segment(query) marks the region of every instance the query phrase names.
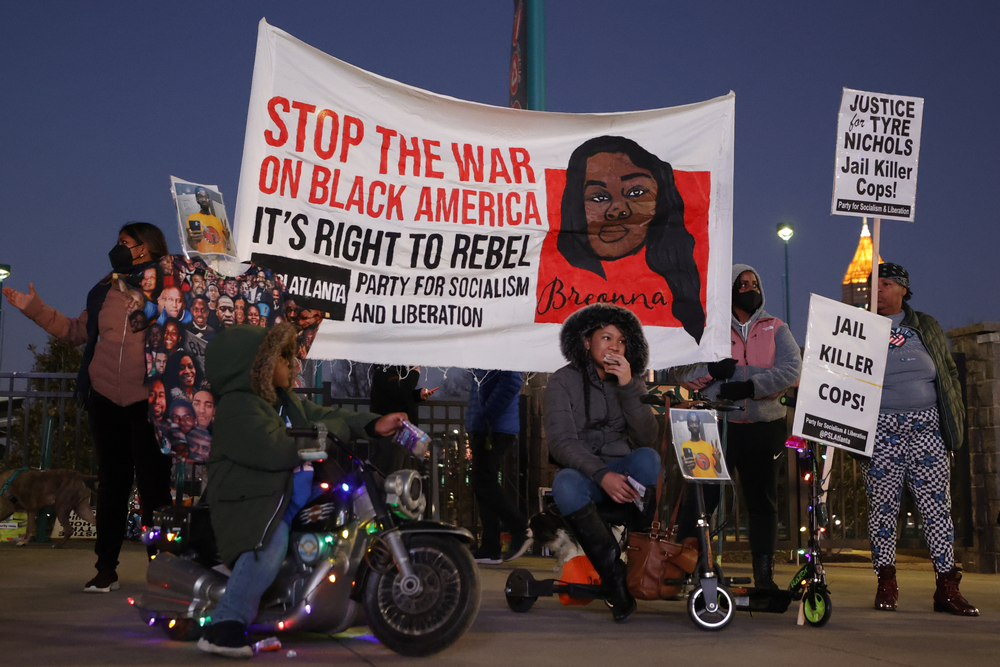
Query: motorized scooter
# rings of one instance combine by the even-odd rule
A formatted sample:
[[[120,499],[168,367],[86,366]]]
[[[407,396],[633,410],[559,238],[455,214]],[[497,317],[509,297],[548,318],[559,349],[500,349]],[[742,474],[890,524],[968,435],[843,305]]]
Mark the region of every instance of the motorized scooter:
[[[701,483],[693,481],[698,512],[697,533],[699,548],[697,558],[686,561],[681,569],[687,576],[664,580],[665,585],[689,588],[687,606],[689,617],[701,629],[711,631],[722,630],[732,619],[737,608],[729,587],[750,583],[746,577],[725,577],[718,564],[713,563],[709,518],[707,513]],[[508,577],[505,587],[505,596],[509,607],[513,612],[524,613],[530,610],[539,597],[560,595],[583,600],[594,599],[606,600],[606,594],[600,585],[565,582],[557,579],[536,580],[527,569],[515,569]],[[670,392],[665,395],[648,394],[641,399],[645,404],[665,406],[669,399],[673,407],[702,408],[726,412],[741,409],[729,402],[713,402],[696,395],[694,399],[683,403]],[[664,439],[670,439],[669,423],[664,430]],[[627,534],[623,534],[623,543],[627,538]]]
[[[275,580],[262,599],[258,615],[248,630],[252,633],[315,632],[335,634],[366,621],[381,644],[404,656],[426,656],[440,651],[454,643],[472,625],[481,603],[478,570],[468,546],[475,540],[469,531],[449,524],[422,520],[426,504],[418,471],[400,470],[383,477],[366,457],[356,454],[365,447],[346,445],[319,423],[307,428],[290,428],[285,432],[298,441],[301,460],[314,462],[314,484],[321,492],[297,513],[291,526],[287,556]],[[173,506],[154,513],[153,525],[147,527],[144,540],[161,548],[147,571],[148,590],[134,604],[149,625],[161,625],[171,638],[190,640],[198,638],[224,592],[229,572],[218,560],[207,503],[193,507]],[[346,474],[326,453],[327,442],[332,443],[352,471]]]

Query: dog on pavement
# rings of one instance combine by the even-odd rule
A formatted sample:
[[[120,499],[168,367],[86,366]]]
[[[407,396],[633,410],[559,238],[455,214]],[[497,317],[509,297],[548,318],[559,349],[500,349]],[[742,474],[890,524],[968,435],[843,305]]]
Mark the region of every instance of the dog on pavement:
[[[529,519],[528,538],[518,553],[508,556],[506,560],[512,560],[524,554],[536,543],[548,548],[557,559],[556,571],[561,570],[568,561],[577,556],[584,555],[584,551],[561,515],[550,508],[534,515]],[[614,525],[610,528],[616,539],[620,540],[625,527]]]
[[[65,531],[65,537],[52,547],[64,547],[71,535],[70,511],[75,511],[78,516],[92,524],[97,522],[90,508],[91,491],[86,485],[82,474],[74,470],[56,469],[46,470],[29,469],[20,471],[12,470],[0,474],[0,488],[8,487],[0,497],[0,522],[19,510],[27,512],[27,524],[24,537],[17,541],[17,546],[24,546],[34,536],[36,513],[44,507],[54,506],[56,515]],[[8,480],[14,478],[8,486]]]

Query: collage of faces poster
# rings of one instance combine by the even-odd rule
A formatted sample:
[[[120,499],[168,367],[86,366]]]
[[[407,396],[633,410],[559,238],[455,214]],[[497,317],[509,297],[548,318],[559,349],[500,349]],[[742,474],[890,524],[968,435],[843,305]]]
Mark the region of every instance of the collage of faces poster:
[[[297,358],[303,364],[323,313],[302,307],[288,293],[281,277],[264,268],[252,265],[240,267],[241,273],[231,276],[217,272],[208,265],[226,254],[230,238],[222,196],[213,188],[172,179],[180,224],[181,242],[188,256],[168,255],[144,272],[134,300],[144,305],[131,315],[133,330],[145,329],[146,383],[149,389],[150,416],[163,452],[190,463],[203,463],[208,459],[215,408],[215,399],[205,378],[205,348],[214,336],[223,329],[240,324],[268,327],[284,321],[292,322],[299,330]],[[185,198],[197,202],[200,213],[190,213],[190,206],[181,206]],[[200,229],[204,236],[192,238],[191,229]],[[201,225],[191,226],[192,217],[197,215]],[[296,378],[296,386],[302,386],[301,378]]]

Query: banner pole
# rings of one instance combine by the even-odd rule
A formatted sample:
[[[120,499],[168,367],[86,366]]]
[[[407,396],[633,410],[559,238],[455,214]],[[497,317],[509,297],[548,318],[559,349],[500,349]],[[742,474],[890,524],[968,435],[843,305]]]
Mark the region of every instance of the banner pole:
[[[528,67],[527,77],[528,93],[528,109],[546,111],[545,56],[544,0],[526,0],[527,11]]]
[[[878,260],[880,252],[880,218],[877,217],[873,219],[872,237],[872,265],[870,295],[870,312],[877,313],[878,275]]]

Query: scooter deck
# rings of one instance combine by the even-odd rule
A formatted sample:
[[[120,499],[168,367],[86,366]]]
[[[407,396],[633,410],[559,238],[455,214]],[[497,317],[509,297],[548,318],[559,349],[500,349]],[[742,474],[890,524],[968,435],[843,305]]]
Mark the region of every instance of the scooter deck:
[[[752,588],[734,588],[730,590],[737,610],[744,611],[770,613],[784,613],[789,607],[793,597],[792,592],[786,589],[767,589],[750,587]]]

